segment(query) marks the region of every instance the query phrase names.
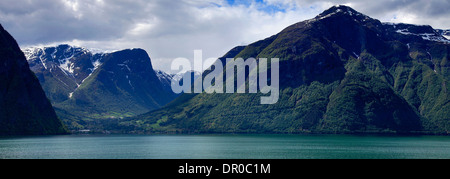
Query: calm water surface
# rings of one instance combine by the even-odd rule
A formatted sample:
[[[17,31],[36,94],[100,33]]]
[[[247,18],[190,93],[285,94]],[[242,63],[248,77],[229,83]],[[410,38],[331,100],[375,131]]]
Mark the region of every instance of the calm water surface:
[[[165,136],[110,135],[106,136],[61,136],[6,138],[0,138],[0,159],[116,159],[417,159],[450,159],[450,137],[444,136],[421,136],[407,137],[373,136],[307,135],[169,135]]]

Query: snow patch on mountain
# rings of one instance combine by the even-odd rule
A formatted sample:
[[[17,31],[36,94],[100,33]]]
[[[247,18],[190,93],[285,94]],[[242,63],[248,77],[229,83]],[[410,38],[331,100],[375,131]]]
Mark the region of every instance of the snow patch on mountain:
[[[117,65],[122,67],[126,67],[126,69],[130,72],[132,72],[130,68],[127,64],[117,64]]]
[[[430,41],[433,41],[446,43],[450,43],[450,40],[449,40],[443,36],[440,35],[435,33],[412,33],[407,30],[409,29],[400,29],[395,32],[405,35],[413,35],[422,37],[422,39]]]
[[[194,81],[199,77],[202,76],[202,73],[197,71],[188,71],[184,73],[180,73],[173,75],[173,79],[178,82],[181,81],[186,74],[191,74],[191,75],[193,74],[194,75],[194,79],[190,79]]]
[[[171,81],[174,75],[173,74],[169,74],[163,71],[159,70],[155,70],[155,73],[159,80],[162,81]]]
[[[166,86],[170,87],[172,83],[172,82],[179,83],[187,73],[193,75],[193,79],[190,80],[194,81],[198,79],[198,78],[202,76],[202,73],[197,71],[188,71],[184,73],[170,74],[160,70],[155,70],[156,75],[165,87]]]
[[[349,7],[344,5],[339,5],[332,7],[335,9],[330,9],[330,11],[324,11],[327,13],[323,13],[318,16],[315,18],[309,21],[310,22],[317,20],[320,20],[328,18],[338,14],[344,14],[357,18],[358,20],[365,21],[372,18],[368,16],[356,11]]]
[[[99,68],[102,64],[100,61],[103,59],[100,59],[102,58],[98,59],[92,62],[92,63],[94,67],[92,71],[92,72]]]
[[[450,43],[450,39],[449,41],[448,38],[444,36],[446,31],[438,30],[434,30],[430,27],[429,26],[425,25],[414,25],[410,24],[398,23],[384,22],[383,25],[392,26],[396,33],[403,34],[401,35],[417,36],[421,37],[423,40],[440,42],[445,43]],[[419,32],[415,32],[411,31],[411,28],[416,28],[417,30],[417,27],[425,28],[429,28],[430,29],[425,31]]]
[[[59,60],[60,66],[59,64],[59,68],[63,70],[67,75],[73,75],[74,71],[74,66],[72,62],[71,61],[72,57],[73,59],[73,55],[71,56],[70,57]]]
[[[91,72],[95,71],[98,67],[102,65],[101,59],[104,55],[96,55],[103,53],[99,50],[93,52],[89,49],[83,47],[79,47],[67,45],[60,45],[55,47],[44,47],[40,46],[36,47],[30,47],[22,49],[28,62],[31,63],[35,63],[35,65],[42,65],[46,71],[49,67],[51,72],[54,68],[58,68],[62,70],[65,75],[70,76],[77,76],[77,74],[74,74],[76,69],[82,69],[74,64],[74,58],[79,56],[88,54],[91,55],[91,60],[93,68],[90,68]],[[101,58],[93,59],[97,56],[100,56]]]

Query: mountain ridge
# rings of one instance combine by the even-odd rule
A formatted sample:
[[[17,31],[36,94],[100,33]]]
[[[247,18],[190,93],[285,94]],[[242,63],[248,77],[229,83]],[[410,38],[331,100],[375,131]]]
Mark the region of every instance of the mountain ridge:
[[[97,124],[93,127],[86,127],[105,120],[113,118],[120,118],[140,114],[161,107],[177,96],[172,92],[170,88],[164,87],[153,68],[150,57],[145,50],[138,48],[128,49],[109,52],[94,53],[87,49],[82,47],[77,47],[64,44],[55,47],[35,48],[23,49],[27,55],[30,67],[36,74],[46,93],[50,98],[58,114],[72,130],[91,128],[102,130],[102,124]]]
[[[277,104],[266,106],[258,104],[256,99],[262,94],[183,94],[164,108],[136,117],[127,119],[119,123],[133,126],[142,132],[223,133],[377,133],[434,133],[445,134],[449,132],[450,110],[448,88],[448,65],[449,43],[430,37],[443,37],[429,26],[405,26],[408,31],[400,31],[404,27],[394,27],[362,14],[347,6],[334,6],[312,19],[293,24],[277,34],[244,47],[238,47],[226,54],[236,58],[280,58],[280,100]]]

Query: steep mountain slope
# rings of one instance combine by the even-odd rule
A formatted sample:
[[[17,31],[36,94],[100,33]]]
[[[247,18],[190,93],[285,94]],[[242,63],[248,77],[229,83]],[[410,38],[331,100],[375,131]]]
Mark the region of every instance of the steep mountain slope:
[[[107,117],[114,117],[114,113],[119,113],[129,115],[144,113],[152,109],[156,109],[171,101],[176,96],[165,89],[153,70],[150,60],[146,52],[140,49],[133,49],[120,51],[104,55],[104,63],[75,90],[70,99],[62,104],[61,108],[71,111],[78,110],[84,111],[89,115],[90,112]]]
[[[125,117],[140,114],[159,108],[174,99],[176,95],[160,81],[152,67],[151,61],[147,53],[141,49],[131,49],[107,53],[93,53],[86,49],[67,45],[62,45],[55,47],[25,49],[31,69],[36,73],[47,94],[50,98],[58,114],[71,129],[102,128],[102,119],[107,119]]]
[[[94,54],[87,49],[65,45],[60,45],[55,47],[41,48],[31,48],[23,49],[31,69],[36,74],[48,97],[54,103],[62,102],[69,99],[71,93],[75,91],[85,79],[96,69],[101,65],[104,54]]]
[[[54,110],[51,105],[34,74],[30,69],[24,55],[13,37],[0,25],[0,112],[0,135],[37,135],[64,134],[66,131],[62,123],[57,117]]]
[[[133,127],[144,132],[165,132],[169,131],[188,132],[207,132],[300,133],[304,132],[337,133],[371,132],[376,133],[392,132],[403,133],[417,132],[432,133],[447,133],[450,129],[450,98],[448,94],[449,69],[448,58],[450,44],[440,33],[429,26],[420,26],[405,24],[393,24],[383,23],[358,12],[348,6],[334,6],[312,19],[298,23],[288,27],[278,34],[244,47],[235,47],[219,61],[229,57],[242,58],[280,58],[280,100],[275,105],[261,105],[259,98],[262,94],[184,94],[162,109],[122,121],[119,125]]]

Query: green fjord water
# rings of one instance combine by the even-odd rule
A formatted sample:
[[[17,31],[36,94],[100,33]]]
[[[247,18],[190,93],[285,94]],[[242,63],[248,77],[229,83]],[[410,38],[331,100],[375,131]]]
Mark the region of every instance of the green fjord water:
[[[431,159],[450,159],[450,137],[442,136],[412,136],[408,137],[388,136],[359,136],[337,135],[159,135],[151,136],[129,135],[109,135],[107,136],[61,136],[6,138],[0,138],[0,159],[7,159],[138,159]]]

